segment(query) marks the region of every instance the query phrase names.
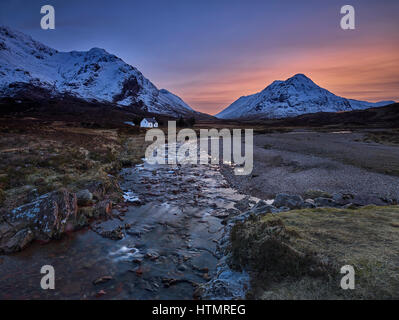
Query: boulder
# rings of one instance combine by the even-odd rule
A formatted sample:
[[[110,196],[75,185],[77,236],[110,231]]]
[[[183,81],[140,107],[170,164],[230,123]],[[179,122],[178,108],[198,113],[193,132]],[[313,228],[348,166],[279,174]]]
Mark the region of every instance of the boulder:
[[[319,198],[314,199],[315,205],[317,207],[339,207],[340,205],[332,199],[330,198],[317,197]]]
[[[77,200],[78,206],[88,206],[92,204],[93,202],[93,195],[89,190],[85,189],[78,192],[77,191],[76,197],[77,195]]]
[[[46,240],[58,238],[65,232],[73,230],[76,228],[79,218],[77,214],[78,210],[76,195],[71,193],[64,189],[43,195],[32,202],[16,208],[7,213],[3,214],[0,220],[0,253],[8,253],[22,250],[29,243],[33,240]]]
[[[333,194],[332,198],[336,203],[340,205],[344,205],[350,203],[354,199],[354,195],[348,193],[338,192]]]
[[[235,203],[234,206],[237,209],[242,212],[248,210],[250,207],[251,201],[249,196],[246,196],[246,197]]]
[[[307,208],[314,208],[315,206],[315,201],[312,199],[306,199],[304,202],[304,207]]]
[[[291,195],[283,193],[277,194],[273,204],[276,208],[282,207],[287,207],[291,209],[298,209],[303,208],[304,204],[304,202],[301,196],[297,195]]]
[[[255,215],[271,213],[276,211],[276,209],[275,207],[271,205],[266,203],[263,199],[259,201],[248,211],[252,214],[256,214]]]

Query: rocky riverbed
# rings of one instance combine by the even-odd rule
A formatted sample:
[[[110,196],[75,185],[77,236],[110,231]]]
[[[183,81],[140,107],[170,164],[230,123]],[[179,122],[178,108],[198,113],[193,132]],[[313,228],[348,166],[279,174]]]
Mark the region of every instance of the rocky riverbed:
[[[334,215],[361,207],[369,200],[356,193],[336,190],[332,193],[316,189],[309,189],[300,193],[281,192],[268,199],[264,194],[261,200],[231,188],[221,171],[229,178],[227,169],[218,165],[151,165],[145,162],[133,167],[123,169],[119,176],[125,202],[112,205],[112,201],[105,200],[92,204],[95,189],[85,190],[73,195],[65,190],[50,193],[10,212],[1,223],[3,253],[0,257],[0,299],[170,299],[243,299],[251,289],[254,274],[232,258],[235,248],[232,253],[231,232],[236,225],[254,227],[247,221],[261,221],[262,217],[272,217],[272,226],[264,221],[268,237],[283,228],[278,216],[292,212],[294,216],[303,214],[315,215],[312,220],[317,221],[322,217],[317,208],[331,208]],[[40,270],[43,265],[53,265],[56,273],[56,290],[42,290],[40,286]],[[397,199],[377,197],[381,204],[396,204]],[[396,228],[396,221],[387,222],[389,228]],[[244,238],[247,231],[237,232],[237,227],[235,233]],[[294,221],[294,225],[305,222],[304,218]],[[284,241],[292,234],[286,229]],[[334,224],[335,215],[329,221]],[[293,248],[293,253],[301,255]]]
[[[31,219],[50,219],[51,225],[59,224],[66,227],[56,229],[61,235],[58,240],[42,241],[41,235],[48,229],[44,227],[28,240],[36,239],[34,243],[21,252],[0,256],[0,277],[1,298],[7,298],[114,299],[185,299],[200,298],[201,293],[200,286],[223,272],[224,284],[223,298],[244,298],[249,276],[243,273],[233,272],[226,267],[221,271],[218,265],[224,253],[218,249],[221,240],[226,233],[225,224],[229,215],[236,215],[249,206],[248,198],[229,187],[221,174],[217,165],[151,165],[144,163],[135,167],[123,169],[120,175],[125,203],[103,210],[90,225],[76,232],[67,229],[69,222],[77,219],[78,201],[90,201],[90,196],[85,192],[77,196],[62,195],[70,199],[68,210],[58,205],[57,201],[50,201],[54,208],[60,208],[60,214],[45,218],[40,215],[21,219],[28,227]],[[40,289],[40,270],[43,265],[53,265],[56,273],[56,290],[48,291]],[[32,208],[43,213],[39,204]],[[25,207],[16,211],[33,212]],[[207,298],[218,297],[207,294]],[[252,204],[259,199],[251,199]],[[233,289],[228,288],[233,283]]]

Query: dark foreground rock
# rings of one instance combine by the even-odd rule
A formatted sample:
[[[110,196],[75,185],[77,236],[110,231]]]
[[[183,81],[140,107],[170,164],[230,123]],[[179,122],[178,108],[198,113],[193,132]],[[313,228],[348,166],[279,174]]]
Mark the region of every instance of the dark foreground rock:
[[[3,214],[0,218],[0,253],[9,253],[19,251],[26,247],[31,241],[36,240],[46,241],[52,239],[58,238],[67,231],[73,231],[77,226],[81,224],[78,209],[76,194],[71,193],[64,189],[40,196],[37,200],[14,209],[11,212]]]
[[[319,197],[315,199],[314,200],[315,206],[318,207],[339,207],[340,205],[332,199],[329,198]]]
[[[279,193],[276,197],[273,204],[276,207],[287,207],[291,209],[298,209],[304,207],[304,202],[301,196],[297,195],[291,195],[283,193]]]

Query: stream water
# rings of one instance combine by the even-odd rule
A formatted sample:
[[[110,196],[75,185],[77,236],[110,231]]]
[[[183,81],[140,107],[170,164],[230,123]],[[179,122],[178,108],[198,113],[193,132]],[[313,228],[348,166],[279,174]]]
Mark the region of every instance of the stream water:
[[[46,244],[34,243],[22,252],[10,255],[0,256],[0,299],[192,299],[197,284],[205,283],[214,275],[219,258],[216,251],[217,244],[222,235],[224,226],[221,222],[231,207],[245,196],[228,187],[217,165],[150,165],[146,162],[133,168],[123,169],[121,173],[121,187],[126,193],[127,205],[123,212],[114,209],[114,215],[121,217],[103,222],[98,222],[93,225],[104,230],[112,230],[120,226],[125,237],[120,240],[112,240],[101,236],[90,228],[65,235],[62,240],[55,240]],[[41,277],[40,270],[43,265],[52,265],[55,270],[55,290],[42,290],[40,284]],[[94,280],[105,277],[103,283],[93,284]]]

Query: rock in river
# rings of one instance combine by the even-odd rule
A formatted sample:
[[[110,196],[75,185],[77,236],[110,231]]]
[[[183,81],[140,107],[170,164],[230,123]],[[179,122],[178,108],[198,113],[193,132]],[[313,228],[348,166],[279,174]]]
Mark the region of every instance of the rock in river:
[[[0,216],[0,253],[9,253],[21,250],[29,244],[33,240],[48,240],[60,237],[65,231],[73,231],[79,223],[77,200],[76,195],[62,188],[61,190],[42,195],[32,202],[16,208]]]

